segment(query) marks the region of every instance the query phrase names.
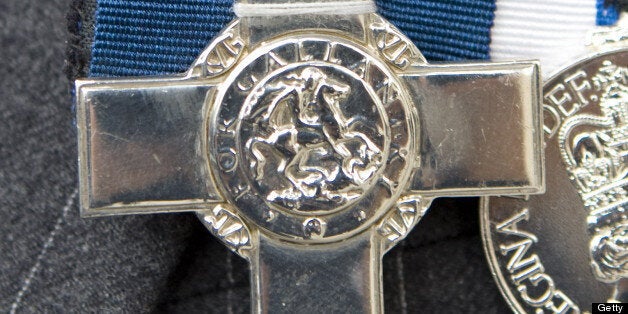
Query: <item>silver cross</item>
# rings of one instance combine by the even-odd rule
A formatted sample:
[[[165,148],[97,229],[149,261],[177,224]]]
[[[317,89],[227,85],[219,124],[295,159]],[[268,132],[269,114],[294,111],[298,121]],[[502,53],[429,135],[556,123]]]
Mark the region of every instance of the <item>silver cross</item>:
[[[80,184],[82,216],[194,211],[210,231],[235,252],[249,261],[251,266],[253,311],[266,313],[295,312],[382,312],[381,257],[408,234],[425,212],[434,198],[444,196],[476,196],[538,193],[543,190],[543,177],[538,65],[534,62],[428,64],[413,43],[379,15],[358,10],[362,1],[328,1],[324,5],[283,0],[272,4],[236,3],[241,17],[232,22],[204,51],[186,74],[172,77],[77,80]],[[315,13],[297,16],[305,8]]]

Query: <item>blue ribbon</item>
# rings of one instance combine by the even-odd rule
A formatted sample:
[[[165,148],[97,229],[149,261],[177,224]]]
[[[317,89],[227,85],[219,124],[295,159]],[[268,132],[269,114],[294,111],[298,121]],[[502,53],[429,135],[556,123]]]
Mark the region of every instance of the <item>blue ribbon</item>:
[[[232,0],[99,0],[96,12],[95,34],[89,76],[138,76],[167,74],[184,72],[216,34],[233,18]],[[451,61],[467,59],[489,59],[490,29],[494,18],[495,0],[377,0],[378,12],[402,30],[419,48],[429,61]],[[611,25],[619,18],[615,6],[604,6],[604,0],[598,0],[598,25]]]
[[[609,4],[607,0],[595,0],[597,1],[596,5],[597,11],[596,21],[597,25],[602,26],[609,26],[614,24],[618,19],[620,15],[620,12],[616,4]]]
[[[216,34],[230,21],[234,18],[231,0],[99,0],[96,12],[95,34],[90,67],[90,76],[138,76],[167,74],[184,72]],[[380,0],[376,2],[380,13],[410,37],[429,60],[487,59],[489,55],[489,35],[495,8],[494,0]]]

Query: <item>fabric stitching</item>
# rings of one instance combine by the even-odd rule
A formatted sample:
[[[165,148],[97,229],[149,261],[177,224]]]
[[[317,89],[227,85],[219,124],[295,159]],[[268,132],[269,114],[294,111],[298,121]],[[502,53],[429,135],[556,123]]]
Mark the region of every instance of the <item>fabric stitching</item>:
[[[228,268],[227,277],[228,283],[227,296],[227,300],[228,302],[227,307],[227,311],[229,314],[233,314],[234,313],[233,306],[233,289],[235,282],[233,274],[232,252],[231,252],[227,250],[227,270]]]
[[[25,295],[28,291],[36,275],[40,269],[45,255],[53,244],[56,236],[61,229],[62,225],[66,220],[69,210],[73,205],[78,192],[78,187],[76,187],[66,202],[65,206],[61,210],[61,215],[57,220],[53,228],[45,242],[41,250],[27,276],[24,280],[21,288],[17,294],[13,303],[11,304],[10,313],[14,314],[23,301]]]
[[[407,314],[406,287],[405,283],[403,257],[404,245],[405,247],[405,241],[400,242],[400,247],[397,251],[396,257],[396,261],[399,290],[400,291],[399,295],[401,310],[401,314]]]

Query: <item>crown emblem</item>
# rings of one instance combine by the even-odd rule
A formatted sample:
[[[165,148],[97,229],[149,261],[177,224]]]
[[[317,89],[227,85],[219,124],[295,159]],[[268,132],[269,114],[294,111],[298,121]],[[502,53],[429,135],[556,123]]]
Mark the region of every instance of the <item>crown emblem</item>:
[[[609,61],[605,61],[592,80],[593,86],[600,94],[599,103],[601,115],[581,114],[566,119],[559,132],[559,143],[562,158],[566,165],[571,179],[577,188],[580,195],[588,212],[588,224],[590,228],[597,229],[604,225],[613,224],[626,219],[625,211],[628,207],[628,68],[618,66]]]

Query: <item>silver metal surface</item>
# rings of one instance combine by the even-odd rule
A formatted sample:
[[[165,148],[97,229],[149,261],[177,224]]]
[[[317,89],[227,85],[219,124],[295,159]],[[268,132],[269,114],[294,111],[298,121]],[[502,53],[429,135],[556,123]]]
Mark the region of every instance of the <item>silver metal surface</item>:
[[[469,196],[491,194],[525,194],[538,193],[544,185],[542,154],[542,132],[537,131],[540,124],[540,108],[536,106],[541,93],[538,84],[538,68],[529,62],[507,62],[488,64],[428,65],[411,67],[403,75],[420,116],[420,131],[421,139],[419,148],[420,164],[412,177],[410,189],[422,195],[439,196]]]
[[[494,275],[513,310],[518,313],[576,313],[590,311],[592,302],[628,302],[627,234],[628,224],[625,211],[628,200],[626,179],[628,142],[628,48],[596,53],[557,73],[544,84],[544,135],[546,146],[547,194],[522,198],[496,197],[482,199],[482,225],[485,247]]]
[[[381,257],[411,230],[436,196],[525,194],[543,192],[538,64],[529,62],[429,65],[409,40],[376,13],[346,15],[249,16],[232,22],[204,51],[188,72],[178,77],[82,80],[77,82],[81,208],[84,216],[183,211],[195,211],[210,231],[251,263],[253,312],[382,312]]]

